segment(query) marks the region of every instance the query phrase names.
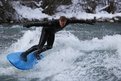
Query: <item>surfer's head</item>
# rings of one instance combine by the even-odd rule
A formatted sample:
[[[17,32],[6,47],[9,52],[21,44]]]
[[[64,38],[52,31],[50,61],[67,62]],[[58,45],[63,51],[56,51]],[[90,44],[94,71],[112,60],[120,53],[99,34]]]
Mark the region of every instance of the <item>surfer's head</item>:
[[[59,21],[60,26],[63,27],[66,25],[67,19],[65,16],[60,16]]]

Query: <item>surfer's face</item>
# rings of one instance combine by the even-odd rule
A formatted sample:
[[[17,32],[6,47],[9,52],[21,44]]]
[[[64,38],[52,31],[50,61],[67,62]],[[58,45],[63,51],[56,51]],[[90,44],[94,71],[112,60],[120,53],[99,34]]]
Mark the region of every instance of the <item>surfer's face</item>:
[[[65,16],[61,16],[59,19],[59,21],[60,27],[64,27],[65,26],[67,22],[67,18]]]
[[[67,20],[59,20],[59,23],[61,27],[64,27],[66,24]]]

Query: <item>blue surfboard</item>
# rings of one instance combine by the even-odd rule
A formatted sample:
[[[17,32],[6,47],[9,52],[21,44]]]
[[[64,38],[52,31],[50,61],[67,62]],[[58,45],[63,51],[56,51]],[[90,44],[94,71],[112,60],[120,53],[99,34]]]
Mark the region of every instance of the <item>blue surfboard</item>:
[[[38,63],[37,59],[35,58],[37,57],[35,57],[33,52],[28,55],[27,58],[27,62],[23,61],[20,57],[20,55],[23,53],[21,52],[14,52],[9,54],[8,53],[7,58],[12,65],[19,69],[23,70],[27,70],[32,69],[35,65],[36,64]],[[43,54],[40,54],[40,58],[42,59],[44,57]]]

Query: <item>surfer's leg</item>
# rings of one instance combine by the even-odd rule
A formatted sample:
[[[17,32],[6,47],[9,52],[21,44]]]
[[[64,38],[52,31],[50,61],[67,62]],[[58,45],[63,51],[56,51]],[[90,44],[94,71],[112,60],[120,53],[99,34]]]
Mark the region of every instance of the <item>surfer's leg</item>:
[[[52,48],[52,46],[45,45],[40,51],[39,54]]]
[[[35,45],[33,46],[21,54],[23,54],[23,56],[26,56],[30,53],[38,49],[38,45]]]
[[[31,48],[21,54],[21,56],[24,61],[27,61],[27,56],[29,53],[33,52],[33,51],[38,50],[38,48],[40,48],[40,43],[42,47],[42,44],[44,44],[44,40],[46,39],[44,37],[47,37],[45,36],[46,34],[44,29],[42,29],[41,37],[40,37],[40,40],[38,45],[35,45],[31,47]],[[41,48],[43,48],[41,47]]]
[[[52,49],[55,37],[55,34],[53,33],[49,33],[49,35],[47,39],[47,45],[43,46],[42,50],[41,51],[39,54],[42,52],[46,51],[47,50]]]
[[[43,30],[41,35],[40,40],[38,45],[38,49],[34,52],[36,58],[39,60],[40,58],[39,54],[44,46],[45,42],[47,41],[48,35],[47,31]]]
[[[21,56],[22,60],[27,61],[27,55],[32,52],[38,49],[38,45],[35,45],[33,46],[29,49],[21,54]]]
[[[47,39],[47,44],[45,48],[48,50],[48,49],[52,49],[55,38],[55,33],[49,33],[48,39]],[[43,52],[44,50],[42,51]],[[44,49],[44,48],[43,48]],[[46,50],[45,50],[46,51]]]
[[[47,39],[47,45],[46,45],[41,48],[41,47],[36,51],[35,52],[36,55],[39,56],[39,54],[52,48],[54,42],[55,36],[55,34],[53,33],[48,33],[48,35],[46,39]],[[40,58],[41,57],[37,58],[39,61]]]
[[[47,50],[52,49],[55,37],[55,33],[49,33],[49,35],[47,39],[47,45],[46,45],[42,48],[41,52],[43,52]]]

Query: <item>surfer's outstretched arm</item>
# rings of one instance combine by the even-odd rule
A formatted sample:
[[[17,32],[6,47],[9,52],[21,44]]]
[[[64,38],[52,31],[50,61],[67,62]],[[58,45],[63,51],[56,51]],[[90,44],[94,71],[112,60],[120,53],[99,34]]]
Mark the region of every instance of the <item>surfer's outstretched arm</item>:
[[[33,26],[40,27],[49,27],[49,26],[51,22],[49,21],[44,22],[43,20],[43,22],[39,22],[27,23],[22,26],[29,28]]]
[[[96,21],[96,17],[93,18],[95,19],[85,19],[87,20],[81,19],[70,19],[69,22],[70,24],[73,23],[71,24],[76,23],[82,23],[89,24],[93,25]]]

